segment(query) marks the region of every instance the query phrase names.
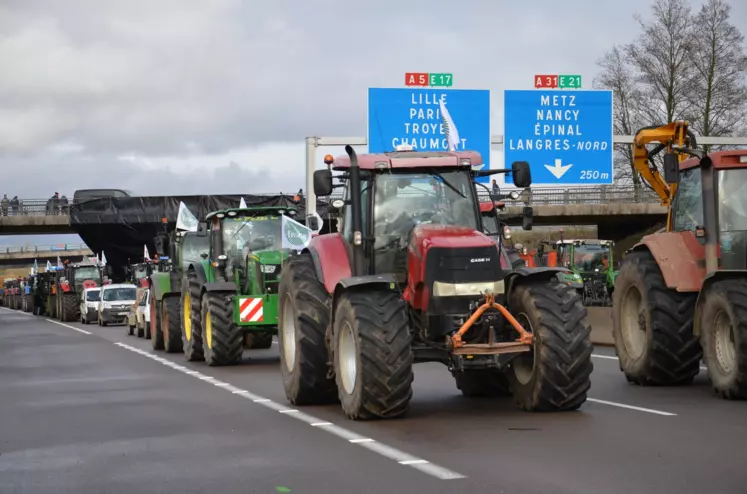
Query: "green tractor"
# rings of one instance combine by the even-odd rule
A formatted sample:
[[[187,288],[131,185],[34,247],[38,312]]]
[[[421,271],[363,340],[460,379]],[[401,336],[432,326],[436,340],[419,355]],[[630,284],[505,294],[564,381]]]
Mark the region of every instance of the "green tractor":
[[[618,272],[614,270],[613,257],[614,242],[609,240],[587,239],[572,240],[563,239],[553,242],[542,242],[542,246],[549,244],[555,251],[553,256],[547,258],[554,257],[557,267],[566,267],[576,274],[580,275],[583,281],[583,288],[582,293],[584,305],[589,306],[599,305],[604,306],[611,306],[615,279]]]
[[[204,361],[211,366],[240,364],[244,348],[270,348],[272,337],[277,334],[278,314],[278,286],[281,268],[290,251],[283,247],[283,235],[291,242],[308,233],[306,228],[294,222],[286,223],[283,217],[292,218],[299,213],[294,207],[273,206],[227,209],[210,213],[199,225],[197,235],[208,238],[209,251],[201,254],[201,260],[185,267],[181,291],[181,315],[185,357],[189,361]]]
[[[156,350],[164,350],[168,353],[176,353],[183,350],[182,334],[180,312],[182,278],[185,267],[200,261],[200,254],[209,252],[209,239],[205,236],[198,236],[196,232],[182,231],[165,232],[155,239],[156,249],[159,256],[158,261],[152,265],[151,270],[148,276],[150,291],[150,325],[144,337],[151,339],[152,347]]]

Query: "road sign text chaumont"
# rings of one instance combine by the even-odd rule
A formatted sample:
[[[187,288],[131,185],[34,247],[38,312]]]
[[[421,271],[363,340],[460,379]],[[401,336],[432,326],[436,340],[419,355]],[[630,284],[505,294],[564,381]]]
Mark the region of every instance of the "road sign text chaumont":
[[[504,94],[504,156],[507,164],[517,161],[529,161],[533,184],[571,185],[588,184],[613,184],[613,151],[612,90],[583,90],[568,92],[553,90],[506,90]]]
[[[485,164],[484,169],[489,168],[491,142],[490,117],[490,90],[403,88],[369,88],[368,115],[368,146],[371,153],[391,152],[400,144],[412,145],[416,151],[442,151],[449,150],[440,109],[442,100],[459,134],[459,144],[456,150],[468,150],[480,152]]]

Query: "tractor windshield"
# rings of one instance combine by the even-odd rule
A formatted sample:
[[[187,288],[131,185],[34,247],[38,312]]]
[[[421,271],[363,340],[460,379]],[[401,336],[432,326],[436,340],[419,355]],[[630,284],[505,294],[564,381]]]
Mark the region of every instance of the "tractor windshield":
[[[86,280],[100,281],[100,275],[99,268],[95,266],[88,267],[80,267],[75,269],[74,277],[74,281],[76,285],[81,283]]]
[[[574,252],[574,266],[576,270],[589,273],[596,270],[605,271],[609,266],[609,262],[608,247],[600,245],[588,244],[582,244],[575,247]]]
[[[223,247],[225,252],[238,251],[254,252],[272,250],[281,250],[281,234],[282,220],[280,216],[255,216],[257,217],[233,218],[227,218],[223,220]]]
[[[747,269],[747,169],[725,169],[719,171],[718,181],[719,207],[718,205],[721,255],[721,268],[726,269]]]

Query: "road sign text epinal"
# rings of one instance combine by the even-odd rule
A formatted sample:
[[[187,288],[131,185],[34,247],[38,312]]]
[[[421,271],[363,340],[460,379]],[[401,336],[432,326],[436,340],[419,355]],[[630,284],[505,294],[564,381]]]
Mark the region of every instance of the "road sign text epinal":
[[[505,117],[504,148],[506,162],[529,161],[534,183],[560,185],[579,184],[608,184],[613,182],[612,105],[612,95],[610,91],[575,91],[571,94],[552,90],[505,91],[504,104]]]

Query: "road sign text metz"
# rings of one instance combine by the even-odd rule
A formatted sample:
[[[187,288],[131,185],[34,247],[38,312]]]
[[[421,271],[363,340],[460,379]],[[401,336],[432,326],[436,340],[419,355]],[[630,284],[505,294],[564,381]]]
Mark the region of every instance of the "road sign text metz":
[[[613,184],[613,145],[612,92],[607,90],[581,90],[568,92],[553,90],[506,90],[504,97],[505,127],[504,144],[505,161],[509,164],[515,161],[529,161],[533,184],[569,185],[574,184]]]
[[[392,152],[399,144],[409,144],[419,151],[444,151],[448,149],[440,108],[441,100],[444,103],[457,129],[460,140],[457,150],[470,150],[479,152],[488,169],[490,157],[490,90],[402,88],[369,88],[368,121],[368,146],[371,153]]]

